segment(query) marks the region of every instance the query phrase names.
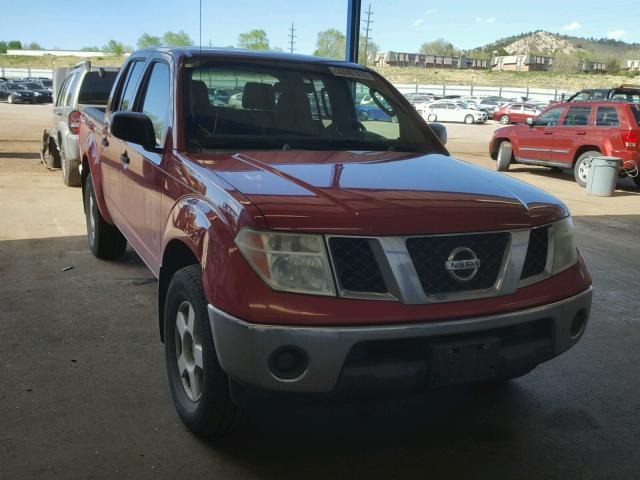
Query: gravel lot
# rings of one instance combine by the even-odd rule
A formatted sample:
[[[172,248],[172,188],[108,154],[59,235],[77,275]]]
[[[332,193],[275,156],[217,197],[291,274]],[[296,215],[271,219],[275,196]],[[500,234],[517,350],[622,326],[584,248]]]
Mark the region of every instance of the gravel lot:
[[[204,444],[186,431],[174,411],[165,376],[163,350],[157,333],[155,280],[135,254],[129,251],[121,261],[108,263],[93,258],[87,248],[80,190],[64,187],[60,173],[40,166],[37,154],[40,134],[50,120],[51,106],[0,104],[0,479],[8,478],[263,478],[405,478],[636,479],[640,470],[640,302],[637,295],[640,260],[640,193],[629,180],[622,182],[612,198],[590,197],[567,176],[539,167],[516,167],[509,174],[550,191],[565,201],[576,217],[578,242],[593,272],[595,291],[593,314],[585,337],[574,349],[504,388],[468,387],[439,391],[424,397],[364,404],[271,407],[259,411],[252,425],[239,436],[218,444]],[[492,168],[485,149],[495,124],[477,126],[449,125],[449,148],[455,156]]]

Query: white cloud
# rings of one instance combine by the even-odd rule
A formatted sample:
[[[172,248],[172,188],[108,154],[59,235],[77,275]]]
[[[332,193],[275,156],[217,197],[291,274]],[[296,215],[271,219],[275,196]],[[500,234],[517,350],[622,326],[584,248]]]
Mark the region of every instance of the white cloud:
[[[437,8],[433,8],[425,11],[426,14],[429,15],[435,14],[438,13],[438,9]]]
[[[478,22],[482,22],[485,20],[481,17],[476,17],[475,21]]]
[[[476,22],[483,23],[493,23],[497,20],[496,19],[495,17],[486,18],[482,17],[476,17],[475,20]]]
[[[566,31],[572,31],[581,28],[581,24],[580,23],[576,21],[573,21],[561,27],[561,30]]]
[[[613,39],[618,39],[625,35],[627,32],[624,30],[616,30],[609,32],[607,35],[608,38]]]
[[[486,19],[486,23],[491,23],[495,22],[496,18],[495,17],[491,17],[491,18]]]
[[[411,25],[412,28],[417,28],[421,26],[423,24],[424,20],[422,19],[416,19]]]

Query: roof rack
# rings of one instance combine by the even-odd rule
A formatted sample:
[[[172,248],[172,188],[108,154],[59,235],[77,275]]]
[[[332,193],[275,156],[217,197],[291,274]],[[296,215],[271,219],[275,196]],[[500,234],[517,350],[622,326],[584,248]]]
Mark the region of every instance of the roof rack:
[[[76,64],[73,68],[85,68],[89,70],[91,70],[91,61],[89,60],[85,60]]]

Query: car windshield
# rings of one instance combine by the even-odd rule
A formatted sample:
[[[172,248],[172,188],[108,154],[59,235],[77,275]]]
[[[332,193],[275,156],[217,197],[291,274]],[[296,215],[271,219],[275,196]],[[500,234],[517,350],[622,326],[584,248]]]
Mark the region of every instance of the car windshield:
[[[23,84],[29,89],[40,89],[44,88],[40,84],[32,82],[30,82]]]
[[[14,90],[27,90],[25,89],[27,88],[22,85],[14,83],[8,83],[7,86],[7,88]]]
[[[274,149],[406,151],[417,152],[443,152],[443,148],[412,107],[376,75],[362,69],[314,64],[295,64],[288,62],[219,62],[212,60],[197,60],[186,65],[183,78],[186,145],[189,150],[210,149]],[[216,99],[215,104],[208,92],[214,89],[226,90],[234,93],[227,99]],[[365,97],[370,103],[360,103]]]

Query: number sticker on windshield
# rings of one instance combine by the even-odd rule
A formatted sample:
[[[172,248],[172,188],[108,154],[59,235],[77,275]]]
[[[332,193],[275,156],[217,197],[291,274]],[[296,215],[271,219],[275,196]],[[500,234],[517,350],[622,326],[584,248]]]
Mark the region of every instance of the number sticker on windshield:
[[[368,72],[350,68],[329,66],[329,68],[334,75],[356,79],[372,81],[374,80],[373,76]]]

